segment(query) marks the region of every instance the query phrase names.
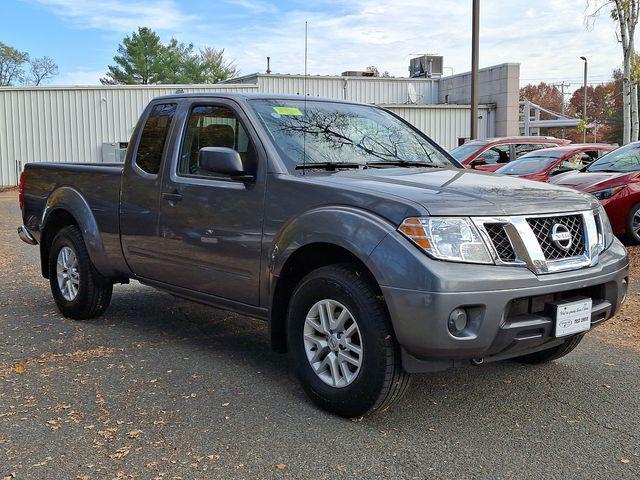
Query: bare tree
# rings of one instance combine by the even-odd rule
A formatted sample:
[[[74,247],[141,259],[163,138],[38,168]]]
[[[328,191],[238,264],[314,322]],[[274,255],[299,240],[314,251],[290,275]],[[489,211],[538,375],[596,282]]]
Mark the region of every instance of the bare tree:
[[[33,59],[29,61],[30,67],[30,79],[33,85],[39,86],[42,82],[52,78],[58,74],[58,67],[54,60],[47,56]]]
[[[587,0],[587,13],[586,17],[587,25],[592,24],[602,11],[608,9],[611,17],[618,25],[617,40],[622,45],[623,55],[622,81],[623,87],[623,144],[638,140],[640,127],[638,109],[638,81],[634,73],[635,55],[634,38],[640,12],[640,0]]]
[[[237,77],[239,73],[237,67],[233,61],[226,58],[224,49],[217,50],[211,47],[205,47],[200,50],[200,66],[202,78],[202,83],[214,84],[227,79]]]

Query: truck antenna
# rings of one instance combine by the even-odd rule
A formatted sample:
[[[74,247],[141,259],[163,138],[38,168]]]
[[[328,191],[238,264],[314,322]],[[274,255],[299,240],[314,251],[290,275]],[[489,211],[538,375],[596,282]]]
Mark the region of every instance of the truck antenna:
[[[306,120],[307,110],[307,87],[306,83],[307,79],[307,62],[308,54],[307,56],[308,48],[308,23],[309,22],[305,21],[305,27],[304,50],[304,70],[303,85],[304,107],[303,106],[304,113],[304,117]],[[303,167],[306,165],[306,130],[307,129],[303,128]],[[303,168],[303,174],[304,175],[307,169]]]

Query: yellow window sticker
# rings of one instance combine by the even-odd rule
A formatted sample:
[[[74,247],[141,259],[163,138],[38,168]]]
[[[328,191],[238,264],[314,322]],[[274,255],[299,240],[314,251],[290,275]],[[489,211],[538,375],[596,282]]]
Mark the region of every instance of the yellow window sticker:
[[[288,107],[277,106],[273,107],[274,111],[280,115],[284,115],[301,116],[302,112],[298,108],[294,107]]]

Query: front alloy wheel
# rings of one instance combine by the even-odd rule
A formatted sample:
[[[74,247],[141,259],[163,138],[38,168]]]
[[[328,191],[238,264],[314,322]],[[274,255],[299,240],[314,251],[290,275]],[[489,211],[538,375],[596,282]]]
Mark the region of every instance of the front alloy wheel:
[[[409,375],[402,370],[399,346],[395,340],[388,313],[378,286],[368,273],[351,264],[337,264],[318,268],[307,275],[299,282],[292,295],[288,311],[287,326],[288,346],[292,364],[306,392],[313,401],[323,409],[344,417],[355,417],[383,409],[400,398],[409,384]]]
[[[309,363],[318,377],[328,385],[338,388],[344,387],[352,383],[360,372],[363,356],[363,348],[359,327],[353,316],[345,306],[335,300],[323,299],[312,306],[306,317],[303,333],[305,350]]]

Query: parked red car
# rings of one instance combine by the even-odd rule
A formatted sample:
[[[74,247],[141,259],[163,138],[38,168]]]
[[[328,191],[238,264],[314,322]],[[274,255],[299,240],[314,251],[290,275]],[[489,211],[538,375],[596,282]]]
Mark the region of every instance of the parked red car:
[[[518,176],[528,179],[546,182],[553,176],[566,172],[583,169],[605,154],[615,149],[613,145],[601,144],[573,144],[565,146],[542,149],[524,155],[518,159],[500,167],[495,173]]]
[[[561,174],[552,178],[550,183],[574,188],[592,194],[601,201],[609,217],[614,233],[625,236],[631,242],[636,244],[640,243],[640,142],[635,142],[615,150],[605,155],[582,171],[577,171]]]
[[[552,137],[543,137],[539,136],[525,137],[518,136],[516,137],[507,137],[470,141],[452,150],[450,154],[467,168],[472,168],[487,171],[495,171],[503,165],[520,157],[525,154],[536,150],[570,144],[570,140],[565,140]]]

